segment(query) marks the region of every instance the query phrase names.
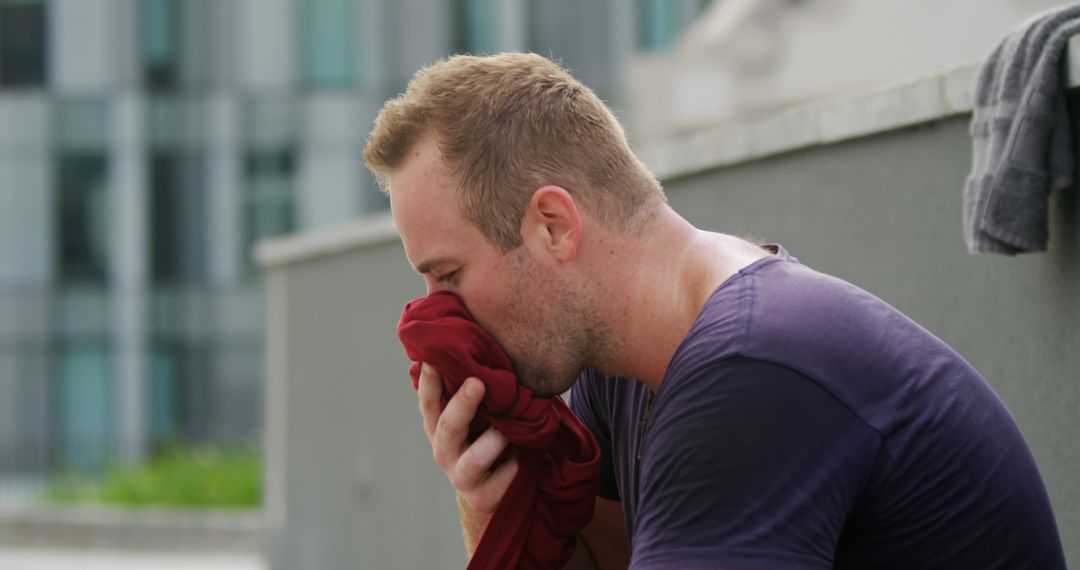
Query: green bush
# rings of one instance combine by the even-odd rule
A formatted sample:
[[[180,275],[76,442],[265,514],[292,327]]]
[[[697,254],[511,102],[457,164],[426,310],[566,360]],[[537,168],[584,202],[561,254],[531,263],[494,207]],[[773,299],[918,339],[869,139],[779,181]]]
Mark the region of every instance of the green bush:
[[[110,468],[102,478],[95,480],[72,477],[64,478],[50,487],[46,494],[48,500],[60,503],[85,503],[90,502],[134,506],[214,507],[252,507],[260,505],[261,485],[261,468],[259,455],[254,450],[211,447],[173,448],[158,454],[144,465],[132,468]]]

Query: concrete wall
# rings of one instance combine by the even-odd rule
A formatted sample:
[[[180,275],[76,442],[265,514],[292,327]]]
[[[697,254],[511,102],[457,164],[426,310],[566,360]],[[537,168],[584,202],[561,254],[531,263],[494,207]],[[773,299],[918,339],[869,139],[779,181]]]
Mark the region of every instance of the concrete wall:
[[[1049,488],[1070,565],[1080,567],[1080,374],[1080,202],[1075,191],[1053,196],[1050,252],[1014,258],[967,255],[961,236],[961,192],[970,161],[967,115],[954,113],[918,125],[668,178],[665,183],[672,205],[698,226],[780,242],[806,264],[848,280],[882,297],[952,345],[981,371],[1013,413],[1027,437]],[[402,303],[421,292],[421,281],[411,273],[386,219],[357,224],[353,236],[327,235],[265,249],[268,274],[267,497],[270,567],[311,569],[456,567],[463,563],[450,487],[433,465],[393,329]]]
[[[407,362],[395,334],[395,325],[404,302],[423,294],[421,281],[412,272],[396,239],[345,253],[271,271],[267,279],[267,413],[275,419],[267,423],[266,477],[267,553],[274,570],[360,568],[401,569],[462,567],[465,563],[451,487],[432,462],[430,449],[421,429],[415,396],[406,371]]]

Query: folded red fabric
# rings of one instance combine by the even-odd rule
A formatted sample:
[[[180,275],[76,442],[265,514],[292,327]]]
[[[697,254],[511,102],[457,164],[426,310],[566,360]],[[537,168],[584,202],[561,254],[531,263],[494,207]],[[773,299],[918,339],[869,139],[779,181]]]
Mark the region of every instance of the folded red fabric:
[[[482,537],[468,565],[468,570],[543,569],[563,568],[576,547],[576,534],[592,520],[600,452],[594,437],[559,397],[541,398],[517,383],[510,358],[496,341],[474,321],[461,299],[451,292],[439,291],[406,304],[398,326],[398,335],[413,365],[409,368],[415,389],[418,385],[421,361],[441,372],[443,387],[443,407],[468,377],[477,377],[486,384],[485,397],[470,428],[474,437],[492,425],[508,438],[517,454],[520,468]]]

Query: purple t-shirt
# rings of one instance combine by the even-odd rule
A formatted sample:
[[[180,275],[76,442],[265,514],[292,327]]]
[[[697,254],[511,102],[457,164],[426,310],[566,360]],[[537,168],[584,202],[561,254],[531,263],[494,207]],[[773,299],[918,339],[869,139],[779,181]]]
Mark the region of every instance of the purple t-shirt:
[[[777,254],[758,260],[728,280],[711,295],[675,353],[651,407],[646,386],[587,369],[572,389],[571,406],[598,438],[604,455],[599,495],[622,502],[634,569],[738,568],[1065,569],[1063,551],[1044,484],[1019,429],[992,390],[970,365],[940,340],[879,299],[844,281],[813,271],[777,247]]]

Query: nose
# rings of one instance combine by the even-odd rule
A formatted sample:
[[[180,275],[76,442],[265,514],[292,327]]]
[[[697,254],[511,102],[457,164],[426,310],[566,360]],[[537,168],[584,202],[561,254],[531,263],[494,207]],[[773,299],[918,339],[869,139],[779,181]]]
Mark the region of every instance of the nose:
[[[450,290],[451,288],[449,284],[441,283],[435,278],[431,276],[425,275],[424,279],[425,279],[426,294],[430,294],[437,291]]]

